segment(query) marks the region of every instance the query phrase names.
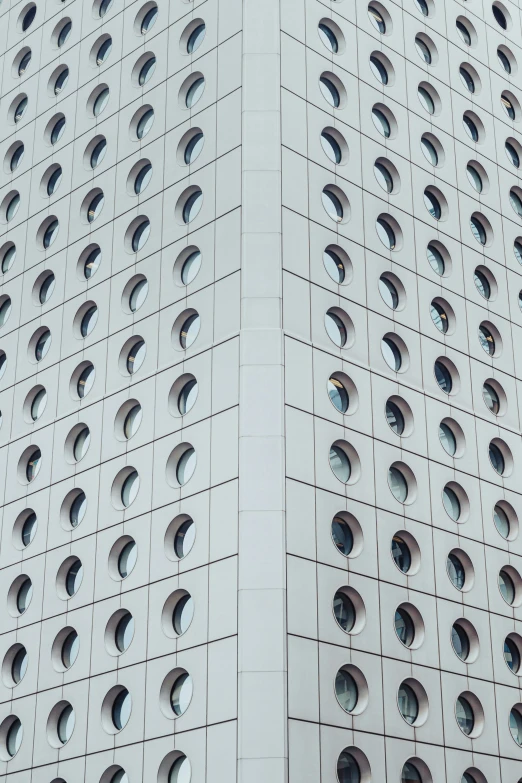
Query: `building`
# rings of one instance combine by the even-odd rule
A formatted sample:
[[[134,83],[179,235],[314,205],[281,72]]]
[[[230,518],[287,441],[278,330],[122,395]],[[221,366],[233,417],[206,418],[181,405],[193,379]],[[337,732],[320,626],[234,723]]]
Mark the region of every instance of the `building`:
[[[480,0],[265,0],[3,0],[0,5],[0,412],[0,777],[16,783],[518,783],[522,778],[522,441],[522,203],[521,10],[515,2]]]

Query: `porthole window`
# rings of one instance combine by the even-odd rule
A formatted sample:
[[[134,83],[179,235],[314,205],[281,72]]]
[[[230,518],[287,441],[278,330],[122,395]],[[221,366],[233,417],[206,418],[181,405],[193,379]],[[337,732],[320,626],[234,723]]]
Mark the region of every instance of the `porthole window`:
[[[370,3],[368,6],[368,13],[370,21],[375,29],[381,34],[386,34],[387,27],[386,26],[386,22],[383,15],[379,9],[377,5]]]
[[[415,43],[416,49],[418,53],[421,58],[426,64],[431,65],[432,63],[432,54],[431,50],[424,37],[417,35],[415,38]]]
[[[518,639],[516,634],[511,634],[505,638],[503,648],[504,659],[509,669],[515,674],[519,673],[521,662],[521,654]]]
[[[94,366],[89,362],[79,375],[76,385],[76,391],[79,398],[82,399],[91,391],[95,378],[95,371]]]
[[[168,783],[190,783],[191,777],[191,766],[187,757],[181,754],[175,761],[170,768],[168,779]]]
[[[73,459],[77,462],[81,460],[86,454],[90,444],[90,432],[88,427],[83,427],[74,439],[72,450]]]
[[[187,54],[193,54],[200,47],[205,37],[206,30],[206,26],[204,22],[202,22],[195,27],[190,34],[187,41]]]
[[[346,483],[349,481],[352,471],[351,463],[348,455],[340,445],[335,443],[330,447],[329,458],[330,466],[334,474],[341,482]]]
[[[12,153],[9,163],[9,168],[11,172],[14,172],[19,166],[23,158],[25,151],[25,145],[21,142],[17,144],[17,145]]]
[[[56,726],[56,734],[61,745],[65,745],[71,737],[74,730],[75,722],[75,714],[71,704],[66,704],[61,711],[57,719]]]
[[[477,267],[474,273],[474,282],[477,290],[484,299],[489,300],[492,292],[491,285],[486,272]]]
[[[433,243],[429,243],[427,247],[427,257],[431,267],[435,273],[440,276],[444,275],[446,270],[446,266],[444,258],[442,254]]]
[[[10,687],[16,686],[24,677],[27,671],[29,658],[26,648],[22,645],[16,644],[7,652],[2,668],[3,677],[9,681],[6,684]]]
[[[50,131],[49,138],[51,145],[55,145],[59,141],[62,136],[65,129],[66,123],[65,117],[60,117],[52,126]]]
[[[80,335],[84,338],[91,334],[97,322],[99,313],[96,305],[90,305],[81,317],[80,326]]]
[[[329,78],[323,75],[320,78],[320,89],[323,96],[328,103],[334,108],[339,108],[341,99],[339,91],[333,81]]]
[[[401,572],[406,574],[410,570],[412,559],[410,550],[405,540],[399,535],[397,534],[392,537],[391,552],[392,558],[396,566]]]
[[[401,777],[401,783],[424,783],[423,779],[416,765],[411,762],[407,762],[402,768]]]
[[[508,74],[512,74],[512,67],[511,60],[506,51],[505,47],[498,46],[497,51],[497,57],[500,64],[504,71]]]
[[[0,328],[4,326],[8,319],[10,315],[12,307],[11,299],[8,296],[1,301],[0,308]]]
[[[431,318],[434,324],[439,331],[444,334],[448,333],[449,324],[448,315],[441,304],[435,300],[432,300],[430,307],[430,312]]]
[[[85,515],[87,508],[87,499],[85,494],[81,489],[75,496],[69,508],[69,521],[72,528],[76,528],[82,521]]]
[[[16,246],[12,243],[5,251],[2,257],[1,268],[3,274],[9,271],[13,265],[16,257]]]
[[[440,220],[442,216],[442,210],[441,205],[439,200],[433,191],[429,189],[425,189],[424,194],[424,203],[426,208],[431,216],[436,220]]]
[[[522,746],[522,707],[518,705],[512,708],[509,719],[509,726],[511,735],[517,745]]]
[[[435,114],[435,104],[434,99],[427,88],[419,84],[418,91],[418,97],[422,107],[431,115]]]
[[[407,479],[401,470],[395,466],[391,466],[388,471],[388,483],[391,493],[398,502],[405,503],[408,497],[409,492]]]
[[[186,593],[176,602],[172,615],[172,625],[177,636],[182,635],[188,628],[192,621],[194,613],[194,603],[192,597]]]
[[[56,40],[56,44],[59,49],[65,44],[69,37],[71,33],[72,29],[72,21],[67,21],[61,27]]]
[[[148,163],[141,167],[135,177],[133,186],[134,192],[137,195],[141,194],[145,189],[148,185],[152,177],[152,165]]]
[[[15,193],[10,199],[6,205],[4,214],[6,222],[9,222],[14,218],[18,211],[20,204],[21,199],[19,193]]]
[[[186,144],[184,149],[183,156],[184,163],[187,165],[193,164],[200,154],[204,144],[204,135],[201,131],[197,131],[191,135]]]
[[[198,383],[195,378],[191,378],[182,387],[178,397],[177,404],[178,410],[181,415],[186,415],[191,410],[195,403],[198,395]]]
[[[492,6],[492,10],[493,16],[496,22],[503,30],[507,30],[508,27],[507,18],[504,12],[501,8],[499,4],[494,3]]]
[[[196,527],[194,522],[191,518],[187,518],[178,528],[174,536],[174,542],[173,546],[175,554],[178,559],[182,559],[188,555],[194,544],[196,532]]]
[[[328,380],[327,387],[328,395],[330,400],[334,406],[339,412],[344,413],[348,410],[349,404],[349,394],[342,382],[336,377],[332,375]]]
[[[489,445],[489,459],[491,464],[493,468],[499,475],[503,475],[506,467],[505,462],[504,456],[501,449],[497,444],[492,441]]]
[[[341,317],[332,310],[329,310],[325,315],[325,325],[326,331],[329,337],[336,346],[341,348],[345,346],[347,342],[348,336],[347,328]]]
[[[6,352],[0,351],[0,378],[2,378],[5,373],[7,366],[7,357],[5,353]]]
[[[98,9],[98,17],[103,18],[112,6],[114,1],[115,0],[101,0],[101,2],[99,2]]]
[[[78,656],[80,643],[78,634],[75,630],[71,629],[64,638],[60,648],[60,661],[64,670],[70,669],[75,662]],[[59,634],[56,641],[59,641],[61,634]]]
[[[137,546],[135,540],[129,540],[123,547],[119,555],[117,563],[118,573],[122,580],[128,577],[134,568],[137,561]]]
[[[43,236],[42,244],[44,249],[48,249],[54,242],[58,234],[59,229],[59,225],[58,220],[55,219],[50,221],[45,229]]]
[[[17,590],[15,599],[16,603],[16,610],[19,615],[25,614],[31,602],[33,593],[33,586],[31,581],[27,576],[22,582]]]
[[[356,708],[359,698],[359,693],[357,684],[353,676],[346,669],[342,668],[337,672],[335,680],[335,692],[338,703],[345,712],[350,713]]]
[[[25,52],[22,56],[19,61],[17,70],[18,76],[22,77],[25,73],[31,61],[32,57],[32,53],[30,49]],[[19,55],[18,55],[15,61],[15,65],[18,59]]]
[[[327,49],[332,53],[337,54],[339,50],[339,46],[337,38],[332,28],[328,24],[321,22],[318,26],[318,30],[319,36],[322,42]]]
[[[425,158],[431,165],[435,167],[439,165],[439,155],[435,146],[425,133],[421,139],[421,148]]]
[[[151,78],[156,68],[156,57],[152,56],[143,64],[139,72],[138,77],[138,82],[139,86],[144,86]]]
[[[347,203],[345,197],[343,198],[339,189],[335,186],[328,186],[323,189],[321,198],[323,206],[326,212],[331,219],[338,223],[345,222],[345,207]]]
[[[190,447],[184,451],[178,461],[176,468],[176,478],[179,485],[182,486],[186,484],[192,477],[195,471],[197,462],[197,457],[194,447]]]
[[[415,638],[415,627],[413,619],[407,610],[400,605],[395,612],[394,619],[394,626],[397,637],[404,646],[409,648],[413,645]]]
[[[470,225],[472,233],[477,242],[478,242],[482,245],[487,245],[487,233],[484,224],[480,218],[473,214],[470,220]]]
[[[146,345],[144,341],[140,339],[131,347],[127,355],[126,364],[126,369],[129,374],[134,374],[139,370],[143,363],[146,353]]]
[[[493,521],[498,532],[505,540],[509,539],[511,531],[511,523],[508,515],[502,506],[498,504],[495,504],[493,512]]]
[[[510,203],[513,209],[518,216],[522,218],[522,198],[519,194],[515,188],[511,188],[509,195]]]
[[[198,188],[189,195],[182,207],[182,218],[184,223],[187,224],[194,220],[199,213],[203,204],[203,192]]]
[[[477,125],[470,115],[467,113],[463,115],[463,121],[464,127],[467,133],[471,140],[475,143],[479,142],[479,131]]]
[[[67,83],[69,78],[69,69],[65,66],[60,72],[56,78],[53,85],[53,91],[54,95],[57,95],[63,90]]]
[[[107,37],[101,44],[97,50],[95,56],[95,64],[100,67],[107,59],[111,51],[112,47],[112,37]]]
[[[342,159],[342,154],[341,147],[333,135],[326,130],[323,130],[321,134],[321,145],[326,155],[334,164],[340,164]]]
[[[457,439],[450,425],[443,420],[439,425],[439,439],[446,453],[453,457],[456,453],[457,449]]]
[[[378,237],[384,246],[389,250],[395,250],[397,246],[397,238],[394,229],[388,220],[383,217],[379,217],[376,222],[376,229]]]
[[[491,331],[483,322],[479,327],[478,333],[479,337],[479,341],[481,346],[486,353],[491,356],[495,356],[496,348],[495,340]]]
[[[482,178],[479,172],[476,167],[472,163],[468,163],[466,170],[468,180],[474,189],[479,193],[481,193],[483,189],[483,183]]]
[[[205,88],[205,79],[203,76],[199,76],[191,83],[186,93],[185,100],[185,104],[186,108],[191,108],[195,106],[202,96]]]
[[[349,523],[343,518],[339,516],[333,518],[331,526],[331,533],[333,542],[338,552],[347,558],[351,554],[354,546],[354,536]]]
[[[376,161],[374,165],[374,173],[378,183],[384,191],[391,194],[394,189],[394,184],[393,177],[388,167],[383,163]]]
[[[403,434],[405,426],[404,417],[398,405],[394,403],[390,398],[386,403],[385,410],[386,419],[388,424],[394,433],[399,436]]]
[[[517,119],[517,115],[516,104],[514,99],[508,92],[503,92],[501,96],[501,105],[504,111],[507,115],[510,120],[514,121]]]
[[[150,30],[155,23],[158,15],[158,7],[155,5],[147,11],[142,20],[140,26],[140,32],[143,36]]]
[[[41,466],[41,453],[40,449],[36,449],[31,452],[27,459],[26,464],[25,473],[26,479],[28,483],[32,482],[37,476],[40,470]]]
[[[20,720],[15,716],[11,722],[6,734],[5,744],[5,748],[8,756],[11,758],[15,756],[19,750],[23,739],[23,728]]]
[[[333,608],[334,616],[339,626],[344,632],[349,633],[355,625],[356,615],[355,607],[347,594],[341,590],[340,590],[335,593],[333,601]]]
[[[411,725],[415,724],[419,716],[419,702],[413,688],[404,681],[400,686],[398,691],[397,698],[398,708],[401,715],[406,722]]]
[[[345,749],[340,755],[337,762],[337,776],[339,783],[362,783],[361,771],[358,762],[352,754]]]
[[[193,688],[192,679],[188,673],[186,672],[178,676],[172,687],[170,695],[170,700],[171,708],[175,715],[178,716],[182,715],[188,708],[192,698]]]
[[[338,252],[330,246],[323,251],[323,263],[328,274],[335,283],[341,284],[345,281],[346,275],[346,267]]]
[[[385,65],[379,57],[373,54],[370,58],[370,67],[373,74],[378,81],[383,85],[387,85],[389,81],[388,71]]]
[[[384,112],[378,108],[374,107],[372,110],[372,120],[374,125],[381,135],[386,138],[390,138],[391,134],[391,126],[389,121]]]
[[[35,18],[37,9],[35,4],[32,4],[24,13],[21,19],[20,25],[23,32],[27,31],[32,24]]]
[[[123,688],[117,695],[112,704],[111,717],[114,728],[118,731],[121,731],[127,724],[130,718],[132,707],[132,701],[131,696],[127,689]]]
[[[475,727],[475,714],[472,706],[467,698],[461,694],[457,699],[456,703],[455,712],[457,722],[462,732],[468,736],[472,734]]]
[[[468,659],[470,652],[470,640],[468,634],[462,624],[457,621],[457,622],[453,624],[451,632],[451,642],[454,652],[462,661],[466,661]]]
[[[509,160],[515,168],[520,168],[520,157],[518,152],[513,143],[512,144],[509,140],[505,142],[505,148],[507,156]]]
[[[461,65],[459,69],[459,74],[462,82],[465,88],[471,93],[475,93],[476,88],[474,79],[470,71],[469,67],[465,67]]]
[[[100,192],[89,202],[86,210],[86,214],[87,222],[92,223],[100,214],[102,210],[104,203],[104,196],[103,192]]]
[[[439,360],[437,360],[434,365],[434,371],[436,380],[438,385],[446,394],[450,394],[453,388],[453,382],[451,374],[448,368]]]
[[[466,574],[464,566],[459,557],[452,551],[447,558],[447,571],[449,579],[455,588],[462,591],[464,587],[466,579]]]
[[[70,597],[74,596],[80,587],[83,579],[83,567],[81,562],[79,559],[75,559],[66,572],[64,583],[66,593]]]
[[[471,35],[467,27],[464,22],[457,18],[456,24],[456,28],[459,35],[461,39],[467,46],[471,46],[472,41],[471,40]]]
[[[394,340],[389,337],[384,337],[381,341],[381,349],[383,357],[390,369],[395,372],[399,372],[402,366],[402,357],[400,349]]]
[[[140,404],[138,403],[131,408],[126,415],[123,424],[123,432],[126,439],[132,438],[138,430],[142,419],[142,409]]]
[[[22,118],[26,111],[28,104],[28,100],[27,96],[25,96],[15,105],[13,113],[13,120],[16,125]]]
[[[443,500],[443,505],[449,517],[454,521],[458,521],[461,515],[461,504],[457,493],[448,485],[444,486],[442,498]]]
[[[154,120],[154,113],[153,109],[148,109],[141,115],[136,125],[136,137],[140,140],[144,138],[148,133],[152,127]]]
[[[48,196],[52,196],[56,191],[61,181],[63,172],[62,173],[62,169],[59,165],[58,167],[54,169],[47,179],[46,191]]]
[[[126,612],[118,622],[114,634],[114,642],[118,652],[123,653],[128,649],[132,641],[134,634],[134,619],[130,613]]]
[[[147,218],[139,223],[133,233],[131,241],[132,252],[137,252],[143,248],[149,237],[150,233],[150,222]]]
[[[98,117],[103,111],[107,105],[110,95],[110,91],[108,87],[101,90],[98,94],[93,103],[92,110],[94,117]]]
[[[28,546],[32,541],[36,535],[37,525],[37,518],[35,513],[31,511],[23,522],[22,527],[20,533],[20,537],[22,544],[24,548]]]
[[[187,350],[193,345],[199,333],[201,326],[201,320],[198,313],[193,313],[182,324],[179,336],[179,342],[182,349]]]
[[[140,480],[137,471],[133,470],[128,475],[123,482],[121,489],[121,499],[122,505],[126,508],[130,506],[134,502],[139,490]]]

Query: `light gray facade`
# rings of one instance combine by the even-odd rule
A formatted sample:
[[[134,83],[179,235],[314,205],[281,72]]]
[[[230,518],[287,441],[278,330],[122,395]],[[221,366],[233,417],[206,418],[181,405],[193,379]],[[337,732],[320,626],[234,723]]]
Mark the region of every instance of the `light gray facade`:
[[[522,779],[522,444],[521,440],[522,356],[522,14],[517,3],[482,0],[264,0],[1,0],[0,9],[0,525],[0,777],[19,783],[515,783]]]

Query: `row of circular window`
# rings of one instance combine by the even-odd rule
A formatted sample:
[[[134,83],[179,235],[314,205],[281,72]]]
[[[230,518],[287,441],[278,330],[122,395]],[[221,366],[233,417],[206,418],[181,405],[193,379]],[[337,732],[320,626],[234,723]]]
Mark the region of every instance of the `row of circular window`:
[[[392,30],[391,23],[391,19],[388,13],[382,4],[377,2],[371,2],[369,8],[369,14],[373,11],[377,13],[377,18],[372,19],[372,23],[381,33],[390,34]],[[491,11],[492,17],[496,23],[501,29],[506,31],[512,28],[513,24],[511,16],[505,5],[500,0],[496,0],[491,5]],[[421,13],[425,18],[431,18],[435,16],[438,3],[437,0],[413,0],[413,4]],[[383,21],[386,26],[384,30],[380,30],[381,23],[379,17],[383,17]],[[459,29],[459,32],[465,43],[472,45],[473,41],[468,42]],[[463,18],[465,23],[474,29],[467,18]]]
[[[197,159],[203,148],[205,136],[199,127],[191,129],[184,134],[178,145],[177,160],[180,165],[191,165]],[[153,174],[153,168],[149,159],[142,159],[132,167],[127,178],[127,192],[131,195],[141,195],[149,184]],[[80,212],[83,223],[93,223],[101,212],[105,202],[104,192],[99,188],[94,188],[83,200]],[[107,150],[107,139],[100,134],[90,141],[85,150],[83,158],[86,166],[94,169],[104,160]],[[40,194],[44,197],[53,196],[57,191],[63,176],[62,166],[56,162],[49,166],[42,177],[40,184]],[[8,223],[17,215],[21,202],[20,191],[12,190],[5,196],[0,205],[0,221]],[[21,141],[17,141],[9,148],[6,159],[6,164],[13,172],[21,163],[25,153],[25,144]],[[183,221],[187,223],[194,218],[197,213],[193,214],[194,203],[180,210]]]
[[[206,33],[206,24],[200,19],[191,21],[181,36],[180,43],[183,53],[192,54],[199,48],[203,41]],[[145,85],[152,77],[156,68],[156,56],[150,52],[140,56],[132,70],[132,81],[135,86],[140,87]],[[106,62],[112,50],[112,37],[108,34],[104,34],[93,45],[90,55],[90,62],[95,66],[99,67]],[[70,71],[67,65],[62,63],[51,74],[48,84],[48,95],[56,97],[62,93],[69,81]],[[20,77],[25,75],[32,59],[32,51],[29,47],[25,47],[17,53],[13,63],[13,72]],[[56,40],[58,46],[62,46],[68,38],[72,29],[72,21],[63,19],[56,29]],[[108,103],[108,90],[107,95],[96,106],[91,99],[87,104],[92,110],[94,116],[98,116]],[[148,11],[144,21],[150,21],[154,22],[157,14],[157,7],[155,15]]]
[[[141,10],[136,18],[134,31],[144,33],[148,31],[156,19],[158,11],[157,6],[155,2],[148,2]],[[34,1],[24,4],[17,18],[16,27],[17,32],[24,34],[31,28],[37,17],[38,11],[37,5]],[[114,0],[94,0],[92,7],[92,17],[102,19],[114,5]],[[144,29],[142,29],[144,19],[150,15],[151,19]],[[60,4],[64,4],[67,0],[59,0]]]
[[[339,54],[344,50],[346,43],[341,30],[332,20],[322,19],[318,27],[319,36],[326,47],[332,54]],[[392,85],[395,80],[395,71],[389,58],[381,52],[373,52],[370,58],[370,67],[374,76],[383,86]],[[421,82],[418,88],[418,98],[423,108],[430,114],[440,114],[442,107],[441,100],[434,86],[426,82]],[[416,49],[423,62],[433,66],[438,60],[438,53],[432,39],[424,33],[419,33],[415,38]],[[346,91],[340,79],[337,76],[331,87],[322,83],[321,88],[326,99],[334,108],[342,108],[346,102]],[[459,68],[459,75],[466,90],[471,94],[478,94],[482,88],[478,73],[470,63],[462,63]],[[519,102],[510,91],[503,91],[501,95],[501,105],[504,111],[511,120],[518,121],[522,118],[522,112]],[[371,21],[381,34],[386,34],[388,13],[380,4],[370,3],[368,10]],[[516,63],[512,54],[504,45],[497,49],[498,58],[507,74],[516,69]],[[465,41],[468,35],[471,42],[471,32],[466,26],[468,21],[457,21],[457,28]]]

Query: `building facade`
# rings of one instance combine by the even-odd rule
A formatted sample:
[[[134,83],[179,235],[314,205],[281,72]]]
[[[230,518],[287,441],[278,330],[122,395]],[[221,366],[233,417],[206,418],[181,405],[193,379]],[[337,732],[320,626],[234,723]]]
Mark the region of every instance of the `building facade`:
[[[0,13],[0,777],[18,783],[519,783],[522,778],[522,406],[522,81],[522,9],[507,0],[264,0],[1,0]]]

